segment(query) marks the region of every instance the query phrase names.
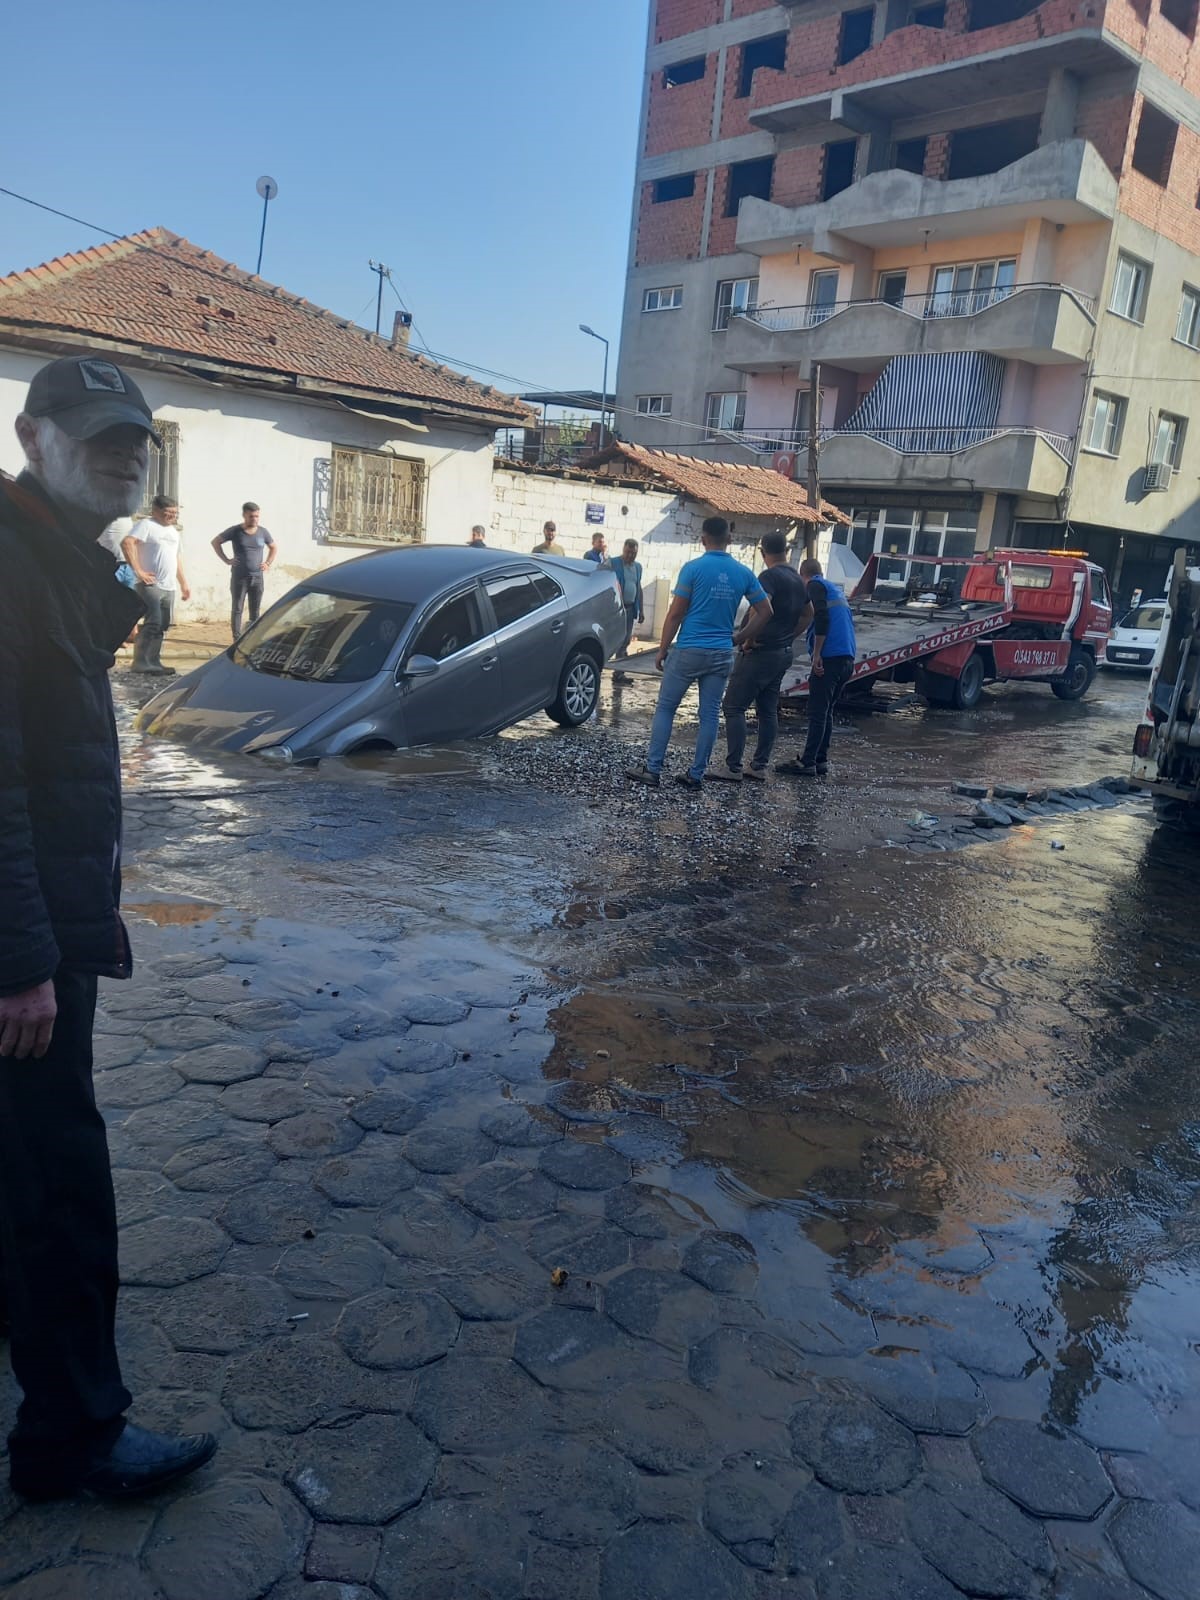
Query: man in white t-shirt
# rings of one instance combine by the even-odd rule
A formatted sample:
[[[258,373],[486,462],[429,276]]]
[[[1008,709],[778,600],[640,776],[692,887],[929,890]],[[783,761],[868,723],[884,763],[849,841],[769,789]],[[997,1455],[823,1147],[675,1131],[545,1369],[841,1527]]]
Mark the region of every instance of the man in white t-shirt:
[[[136,588],[146,607],[145,618],[136,636],[132,666],[133,671],[156,675],[174,675],[174,669],[163,665],[161,655],[164,634],[172,624],[177,593],[185,601],[191,597],[180,558],[180,534],[176,524],[178,504],[167,496],[156,495],[150,516],[135,523],[121,543],[121,551],[137,578]]]

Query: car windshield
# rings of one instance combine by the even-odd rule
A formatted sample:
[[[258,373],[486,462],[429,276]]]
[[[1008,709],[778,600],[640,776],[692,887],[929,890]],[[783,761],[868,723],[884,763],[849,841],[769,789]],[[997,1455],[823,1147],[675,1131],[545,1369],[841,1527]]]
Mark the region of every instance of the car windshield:
[[[1144,605],[1127,613],[1120,623],[1122,629],[1158,631],[1162,625],[1164,610],[1161,606]]]
[[[259,672],[275,676],[324,683],[362,682],[380,673],[413,607],[406,603],[354,598],[315,590],[301,590],[282,601],[232,645],[233,659]]]

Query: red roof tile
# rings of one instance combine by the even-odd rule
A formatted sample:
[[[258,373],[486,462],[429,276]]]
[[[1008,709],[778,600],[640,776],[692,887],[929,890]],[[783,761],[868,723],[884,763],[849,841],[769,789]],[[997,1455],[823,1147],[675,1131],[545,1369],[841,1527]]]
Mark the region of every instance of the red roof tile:
[[[514,398],[419,355],[391,347],[385,339],[246,272],[160,227],[0,278],[0,323],[7,331],[45,340],[105,340],[143,347],[150,354],[203,360],[269,376],[309,379],[321,384],[376,393],[382,401],[402,405],[409,401],[519,425],[530,412]]]
[[[609,446],[602,454],[579,464],[579,471],[608,468],[622,472],[632,465],[640,474],[727,515],[771,516],[784,520],[809,523],[848,522],[846,515],[830,502],[822,500],[821,513],[814,512],[803,485],[771,469],[759,466],[704,460],[618,441]]]

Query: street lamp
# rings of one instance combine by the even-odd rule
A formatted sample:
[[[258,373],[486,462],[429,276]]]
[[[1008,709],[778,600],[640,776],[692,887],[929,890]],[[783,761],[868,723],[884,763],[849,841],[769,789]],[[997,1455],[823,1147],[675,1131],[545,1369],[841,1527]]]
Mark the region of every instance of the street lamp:
[[[600,439],[600,449],[604,450],[606,441],[607,380],[609,353],[609,340],[598,334],[588,325],[580,324],[579,328],[581,332],[598,340],[604,345],[604,361],[601,400]]]

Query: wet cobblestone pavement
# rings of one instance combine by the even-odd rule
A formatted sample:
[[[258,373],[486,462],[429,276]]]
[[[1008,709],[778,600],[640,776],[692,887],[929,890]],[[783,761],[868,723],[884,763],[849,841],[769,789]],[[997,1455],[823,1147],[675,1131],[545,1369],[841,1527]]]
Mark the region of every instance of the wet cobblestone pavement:
[[[1001,700],[990,715],[1033,731],[1013,747],[984,720],[873,721],[843,735],[837,786],[681,799],[619,792],[606,764],[629,730],[612,716],[571,745],[538,729],[488,747],[313,774],[210,767],[130,741],[127,894],[140,966],[132,984],[104,984],[96,1055],[122,1224],[121,1352],[141,1423],[217,1432],[219,1456],[181,1490],[137,1506],[27,1506],[0,1494],[0,1592],[14,1600],[903,1600],[1193,1600],[1200,1561],[1200,1116],[1196,1107],[1195,868],[1134,803],[1042,821],[934,859],[884,845],[911,808],[947,805],[949,777],[1087,782],[1122,765],[1116,748],[1135,689],[1052,729],[1064,707]]]

